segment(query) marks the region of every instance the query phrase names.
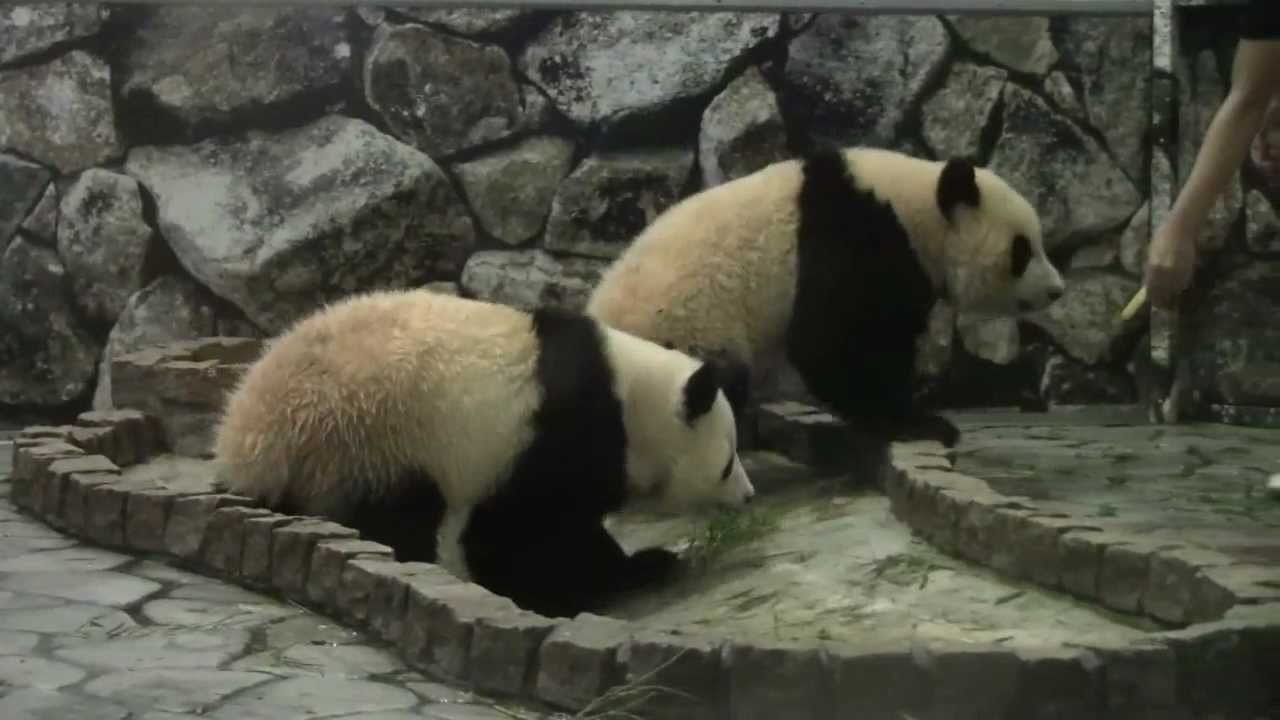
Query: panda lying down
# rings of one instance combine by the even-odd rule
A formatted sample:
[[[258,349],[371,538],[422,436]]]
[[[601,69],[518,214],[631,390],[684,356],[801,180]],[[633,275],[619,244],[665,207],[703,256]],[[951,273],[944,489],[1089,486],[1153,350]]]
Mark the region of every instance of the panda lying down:
[[[530,314],[509,307],[418,290],[376,292],[346,299],[305,318],[271,344],[230,395],[214,446],[221,489],[256,499],[278,512],[329,517],[393,548],[399,560],[436,562],[529,610],[553,617],[598,609],[618,594],[663,580],[678,566],[678,556],[662,548],[647,548],[628,557],[602,524],[605,515],[629,505],[677,511],[716,504],[738,506],[752,499],[754,489],[738,457],[734,416],[722,387],[723,371],[678,352],[606,327],[583,315],[545,309]]]

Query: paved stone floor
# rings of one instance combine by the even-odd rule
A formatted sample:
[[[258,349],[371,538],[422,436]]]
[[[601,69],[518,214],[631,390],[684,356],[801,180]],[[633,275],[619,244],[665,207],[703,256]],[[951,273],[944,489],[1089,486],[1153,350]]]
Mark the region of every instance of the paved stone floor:
[[[524,709],[497,706],[467,693],[429,681],[403,663],[394,652],[305,609],[158,562],[84,545],[13,509],[6,499],[0,499],[0,720],[163,720],[194,716],[224,720],[289,720],[293,718],[347,718],[365,720],[504,720],[541,717]],[[7,498],[10,448],[0,437],[0,498]]]
[[[1099,411],[1059,415],[1006,416],[973,414],[960,418],[966,434],[957,451],[956,469],[984,480],[1001,493],[1032,498],[1043,510],[1059,509],[1105,528],[1129,530],[1209,548],[1251,563],[1280,563],[1280,501],[1266,492],[1267,477],[1280,471],[1280,431],[1213,424],[1158,426],[1112,417]]]

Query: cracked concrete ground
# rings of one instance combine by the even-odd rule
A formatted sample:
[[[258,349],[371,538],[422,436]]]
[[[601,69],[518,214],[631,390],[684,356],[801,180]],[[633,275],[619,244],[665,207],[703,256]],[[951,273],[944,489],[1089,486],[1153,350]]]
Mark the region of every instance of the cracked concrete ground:
[[[163,563],[88,546],[14,510],[7,500],[11,453],[8,443],[0,445],[0,540],[0,718],[7,720],[160,720],[194,716],[224,720],[346,718],[368,720],[509,720],[516,708],[503,708],[485,699],[431,681],[405,665],[395,652],[304,608]],[[520,717],[537,718],[537,714],[518,708]]]

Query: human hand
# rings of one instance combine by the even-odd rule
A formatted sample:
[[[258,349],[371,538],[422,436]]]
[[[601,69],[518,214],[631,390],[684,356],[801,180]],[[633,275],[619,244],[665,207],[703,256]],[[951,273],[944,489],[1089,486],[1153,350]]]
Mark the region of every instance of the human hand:
[[[1190,283],[1195,267],[1197,255],[1194,236],[1175,223],[1167,222],[1159,228],[1152,238],[1148,252],[1145,283],[1152,306],[1162,309],[1168,309],[1172,307],[1176,298]]]

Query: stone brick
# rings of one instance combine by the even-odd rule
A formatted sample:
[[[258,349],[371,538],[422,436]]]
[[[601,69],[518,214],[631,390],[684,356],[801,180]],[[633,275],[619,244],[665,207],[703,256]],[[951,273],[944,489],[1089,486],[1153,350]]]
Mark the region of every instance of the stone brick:
[[[188,494],[164,488],[138,488],[131,491],[126,499],[125,516],[125,544],[133,550],[141,552],[166,552],[165,531],[171,506],[175,499]]]
[[[1021,664],[1013,707],[1008,717],[1025,718],[1029,720],[1058,720],[1065,717],[1074,720],[1092,720],[1101,717],[1104,703],[1100,662],[1096,655],[1088,651],[1068,648],[1017,649],[1017,657]]]
[[[36,500],[36,486],[44,481],[49,466],[59,460],[80,457],[86,454],[80,448],[62,440],[50,439],[42,442],[29,444],[20,440],[15,443],[14,457],[11,479],[10,499],[16,506],[30,510],[37,509],[32,505]],[[42,487],[39,496],[43,498]]]
[[[623,683],[637,685],[657,685],[675,691],[680,694],[656,693],[634,709],[639,714],[671,720],[717,720],[722,716],[727,700],[727,677],[721,666],[722,642],[704,637],[642,628],[633,637],[630,644],[621,650],[619,661],[624,668]]]
[[[1266,605],[1280,602],[1280,568],[1273,565],[1238,564],[1227,566],[1208,566],[1200,569],[1196,576],[1196,583],[1193,588],[1189,617],[1193,623],[1219,619],[1232,607],[1238,605]],[[1280,625],[1280,613],[1277,613],[1277,625]]]
[[[1059,539],[1059,585],[1070,594],[1089,600],[1097,600],[1099,596],[1099,582],[1103,553],[1108,536],[1104,533],[1077,530],[1065,532]]]
[[[829,667],[824,656],[819,650],[802,645],[764,640],[753,640],[748,643],[730,642],[724,647],[722,658],[728,681],[728,697],[729,715],[737,720],[760,720],[783,717],[804,720],[821,717],[830,710],[831,702],[823,681]]]
[[[381,639],[395,644],[407,653],[412,649],[426,647],[425,626],[406,626],[407,599],[410,580],[422,583],[436,582],[446,584],[462,582],[438,565],[421,562],[394,562],[371,567],[373,579],[368,611],[370,629]]]
[[[272,587],[298,602],[306,602],[306,586],[312,555],[316,542],[327,539],[353,539],[358,537],[357,531],[334,522],[311,518],[275,528],[272,533],[271,562]]]
[[[77,419],[77,424],[89,428],[111,428],[112,432],[110,452],[106,453],[118,466],[125,467],[143,462],[164,449],[162,431],[155,419],[150,417],[139,411],[128,409],[117,409],[106,411],[93,411],[82,413]]]
[[[990,498],[971,498],[961,511],[956,527],[958,539],[957,547],[962,557],[983,565],[989,564],[993,551],[992,544],[997,533],[996,526],[1000,521],[998,503]]]
[[[1159,638],[1173,650],[1178,671],[1179,702],[1193,709],[1199,717],[1249,718],[1263,716],[1269,708],[1270,690],[1275,687],[1274,656],[1259,655],[1245,637],[1247,623],[1231,622],[1213,622],[1161,634]]]
[[[85,455],[55,461],[48,466],[43,474],[43,481],[33,486],[33,508],[48,522],[57,526],[65,527],[62,507],[66,494],[66,486],[71,475],[77,473],[97,473],[118,475],[120,469],[107,458],[101,455]],[[38,498],[39,505],[34,504]]]
[[[331,611],[336,609],[342,570],[347,561],[360,557],[393,559],[393,550],[388,546],[368,540],[352,539],[348,540],[324,540],[317,543],[312,553],[306,588],[308,600],[315,607]]]
[[[396,561],[388,559],[356,557],[346,561],[342,568],[336,596],[336,609],[339,615],[345,622],[358,627],[367,628],[369,624],[369,607],[375,584],[375,573],[378,568],[397,565]]]
[[[170,554],[188,561],[194,561],[198,559],[206,528],[211,517],[220,507],[245,506],[252,504],[248,498],[223,494],[207,494],[178,498],[173,501],[165,534],[165,547]]]
[[[1103,679],[1108,717],[1120,718],[1137,717],[1139,713],[1152,713],[1150,717],[1167,717],[1160,714],[1177,706],[1177,669],[1173,649],[1158,643],[1133,642],[1124,645],[1093,648],[1105,668]]]
[[[301,517],[274,514],[267,516],[246,519],[243,524],[243,544],[241,557],[240,580],[249,587],[261,590],[269,589],[272,585],[272,565],[271,567],[273,533],[276,528],[302,521]]]
[[[1070,519],[1031,515],[1021,530],[1017,551],[1018,577],[1027,578],[1044,587],[1055,589],[1060,588],[1064,556],[1061,537],[1070,532],[1089,532],[1095,530]]]
[[[1107,607],[1123,612],[1138,613],[1141,607],[1148,574],[1151,554],[1155,548],[1149,544],[1127,542],[1110,545],[1103,550],[1101,567],[1098,580],[1099,590],[1099,597]]]
[[[476,584],[457,581],[424,581],[424,576],[416,575],[408,580],[408,590],[404,620],[406,633],[412,628],[414,637],[425,637],[426,643],[404,648],[409,662],[433,675],[450,681],[465,682],[470,679],[469,670],[470,645],[475,622],[482,617],[497,616],[513,612],[518,608],[508,599],[497,595]]]
[[[560,624],[545,640],[539,653],[539,668],[535,690],[537,698],[557,707],[578,711],[621,680],[617,662],[619,650],[627,641],[630,629],[629,623],[584,612],[570,621]]]
[[[534,687],[537,654],[542,642],[557,625],[555,621],[531,612],[515,609],[506,613],[480,616],[474,623],[470,647],[470,682],[479,691],[504,695],[519,696],[531,693]]]
[[[1188,621],[1197,584],[1202,580],[1197,576],[1200,568],[1207,565],[1226,566],[1232,561],[1229,557],[1211,551],[1180,548],[1151,554],[1147,583],[1142,602],[1143,609],[1150,615],[1167,622],[1179,624]]]
[[[907,717],[925,717],[932,699],[932,685],[924,669],[914,661],[909,643],[904,643],[900,646],[835,648],[828,651],[833,681],[833,704],[842,716],[864,720],[896,720]]]
[[[1007,713],[1015,698],[1020,662],[1012,650],[1003,647],[987,645],[943,645],[930,647],[923,661],[933,682],[932,712],[924,713],[924,717],[945,717],[957,720],[984,720],[988,718],[1011,717]]]
[[[1025,511],[1002,508],[998,508],[995,513],[988,538],[989,555],[986,564],[1001,574],[1014,579],[1025,579],[1024,566],[1019,560],[1019,555],[1025,550],[1024,545],[1035,530],[1034,522]]]
[[[216,509],[210,517],[202,537],[200,555],[203,565],[223,577],[234,579],[240,575],[242,554],[244,543],[244,522],[250,519],[272,515],[271,511],[260,507],[233,506]]]
[[[63,496],[62,505],[64,522],[70,533],[81,535],[85,535],[90,522],[90,509],[88,503],[90,489],[106,484],[113,484],[119,481],[119,476],[114,473],[72,473],[63,487]]]
[[[124,547],[125,516],[125,503],[129,492],[117,482],[111,483],[100,483],[88,488],[85,494],[86,508],[84,535],[94,543],[114,548]]]

